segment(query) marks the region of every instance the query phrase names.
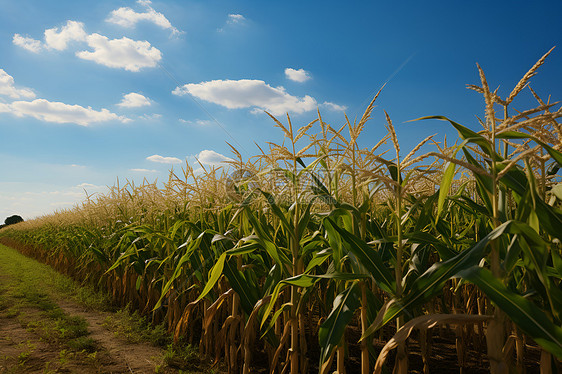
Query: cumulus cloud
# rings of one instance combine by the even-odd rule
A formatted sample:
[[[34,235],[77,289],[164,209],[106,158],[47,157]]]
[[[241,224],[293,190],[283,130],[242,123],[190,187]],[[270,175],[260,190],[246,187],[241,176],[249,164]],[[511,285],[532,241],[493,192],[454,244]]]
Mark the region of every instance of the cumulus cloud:
[[[87,37],[87,34],[84,29],[84,23],[75,21],[68,20],[65,26],[58,28],[57,27],[45,30],[44,34],[45,38],[45,46],[50,49],[60,50],[58,51],[65,50],[67,47],[69,42],[74,41],[85,41]]]
[[[174,164],[183,162],[178,158],[174,157],[166,157],[159,155],[155,154],[146,158],[146,160],[158,163],[169,164]]]
[[[129,170],[133,172],[146,173],[156,173],[157,171],[158,170],[150,169],[138,168],[134,168]]]
[[[28,37],[24,37],[19,34],[14,34],[13,41],[14,44],[33,52],[37,53],[43,49],[48,49],[61,51],[67,49],[70,42],[75,41],[86,43],[93,50],[84,50],[76,52],[76,56],[82,59],[90,60],[102,65],[114,68],[123,68],[130,71],[136,72],[145,67],[155,67],[161,59],[162,55],[161,51],[154,47],[147,41],[137,41],[124,37],[120,39],[110,39],[107,37],[96,33],[87,35],[83,23],[69,20],[66,25],[45,30],[44,35],[44,43]]]
[[[150,106],[151,105],[151,101],[146,97],[141,94],[132,92],[123,96],[123,99],[117,106],[128,108],[134,108],[146,106]]]
[[[347,106],[335,104],[335,103],[325,101],[322,105],[326,108],[330,110],[337,111],[345,111],[347,108]]]
[[[311,79],[310,73],[301,68],[297,70],[292,68],[286,68],[285,71],[285,77],[293,81],[301,83]]]
[[[151,6],[151,1],[141,0],[136,2],[146,7],[146,12],[137,12],[129,7],[122,7],[112,11],[106,21],[124,27],[130,28],[135,27],[138,22],[144,21],[152,23],[164,29],[168,29],[174,34],[179,34],[180,32],[177,28],[173,27],[169,20],[161,13],[154,10]]]
[[[35,93],[31,89],[25,88],[15,88],[14,78],[8,74],[2,69],[0,69],[0,95],[7,96],[14,99],[25,98],[35,98]]]
[[[41,41],[29,37],[25,37],[21,35],[16,33],[13,37],[13,44],[21,47],[27,50],[35,53],[39,53],[43,47]]]
[[[180,95],[190,94],[200,99],[220,105],[230,109],[251,108],[255,110],[266,110],[274,115],[281,115],[287,112],[297,113],[297,114],[313,110],[317,107],[317,103],[315,99],[307,95],[301,98],[288,94],[283,87],[273,87],[260,80],[252,80],[245,79],[241,80],[216,80],[194,84],[186,84],[180,87],[176,87],[172,94]]]
[[[137,41],[124,37],[120,39],[111,39],[99,34],[95,33],[87,36],[87,43],[95,51],[80,51],[75,54],[80,58],[90,60],[109,67],[118,68],[123,68],[130,71],[136,72],[145,67],[155,67],[162,57],[161,52],[147,41]]]
[[[226,161],[232,161],[232,159],[225,156],[212,150],[202,150],[196,157],[201,164],[206,165],[220,165],[220,164],[225,162]]]
[[[105,109],[98,111],[91,108],[78,105],[71,105],[60,102],[52,102],[45,99],[36,99],[32,101],[26,101],[20,100],[9,103],[0,103],[0,113],[10,113],[18,117],[32,117],[42,121],[60,123],[73,123],[84,126],[88,126],[93,123],[117,120],[125,123],[131,120],[123,116],[120,116]],[[14,79],[2,69],[0,69],[0,95],[4,95],[14,99],[35,98],[35,93],[29,88],[15,88]]]
[[[32,101],[16,101],[8,105],[10,109],[9,112],[19,117],[29,116],[37,119],[43,121],[58,123],[74,123],[83,126],[90,126],[92,123],[116,120],[123,122],[129,122],[128,118],[113,113],[106,109],[102,109],[98,112],[90,107],[85,107],[78,105],[71,105],[60,102],[53,102],[43,99],[37,99]]]

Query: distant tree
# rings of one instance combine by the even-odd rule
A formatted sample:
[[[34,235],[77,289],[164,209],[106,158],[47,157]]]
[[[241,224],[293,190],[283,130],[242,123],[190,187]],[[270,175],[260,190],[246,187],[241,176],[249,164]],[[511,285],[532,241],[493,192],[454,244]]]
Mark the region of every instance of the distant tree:
[[[13,215],[5,219],[4,223],[7,225],[15,224],[24,221],[22,217],[18,215]]]

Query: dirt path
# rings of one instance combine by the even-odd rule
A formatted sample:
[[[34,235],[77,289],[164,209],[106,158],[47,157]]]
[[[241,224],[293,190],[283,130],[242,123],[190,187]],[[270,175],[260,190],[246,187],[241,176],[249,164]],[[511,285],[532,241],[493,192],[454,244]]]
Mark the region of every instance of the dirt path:
[[[163,361],[163,350],[148,344],[134,344],[127,342],[124,338],[117,336],[114,332],[110,331],[104,326],[104,322],[110,314],[108,313],[87,311],[78,305],[67,302],[59,302],[59,306],[69,315],[79,316],[85,319],[88,324],[89,336],[97,342],[109,355],[114,363],[111,368],[110,372],[147,373],[154,373],[156,369],[162,365]]]
[[[102,313],[84,311],[82,307],[66,302],[59,305],[69,317],[83,317],[87,323],[88,332],[87,337],[95,342],[95,348],[88,350],[74,350],[66,346],[64,342],[50,336],[48,321],[39,311],[32,307],[23,307],[19,309],[17,316],[0,312],[0,373],[150,373],[154,373],[163,363],[163,351],[148,344],[132,344],[108,330],[102,325],[107,316]],[[167,367],[161,371],[169,373],[176,372]]]
[[[118,319],[113,319],[112,325],[105,323],[112,313],[99,311],[86,307],[72,298],[69,292],[60,287],[60,282],[72,282],[49,267],[21,255],[14,249],[0,245],[0,373],[133,373],[137,374],[152,373],[177,373],[181,370],[166,366],[164,358],[166,351],[149,343],[132,343],[123,336],[110,329]],[[193,374],[209,372],[199,368],[199,361],[188,372]]]

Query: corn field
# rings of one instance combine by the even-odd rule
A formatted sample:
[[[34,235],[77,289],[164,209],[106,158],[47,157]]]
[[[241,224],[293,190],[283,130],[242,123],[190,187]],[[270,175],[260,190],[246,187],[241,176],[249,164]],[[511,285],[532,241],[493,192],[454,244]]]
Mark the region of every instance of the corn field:
[[[132,306],[155,323],[164,323],[174,338],[198,346],[201,357],[222,363],[230,373],[250,373],[266,366],[270,373],[383,373],[408,373],[414,335],[425,373],[432,372],[431,360],[435,337],[442,330],[452,331],[459,367],[465,366],[468,345],[481,351],[490,373],[523,373],[530,345],[538,347],[541,356],[535,361],[542,373],[556,372],[562,358],[562,185],[559,171],[562,166],[562,110],[539,97],[530,86],[530,80],[547,58],[549,51],[528,71],[505,99],[490,89],[483,70],[478,66],[481,82],[467,87],[484,97],[485,112],[478,132],[445,117],[424,117],[418,121],[443,120],[459,132],[454,145],[429,136],[411,150],[401,149],[390,114],[386,114],[387,135],[366,149],[357,144],[370,119],[380,90],[360,118],[336,129],[319,117],[305,126],[295,127],[290,119],[271,118],[283,137],[281,142],[260,146],[258,155],[246,159],[231,145],[234,158],[221,168],[211,167],[198,174],[187,164],[179,171],[172,170],[163,188],[149,183],[116,185],[105,195],[91,196],[77,207],[0,230],[1,240],[75,278],[111,293],[116,304]],[[516,108],[516,98],[521,91],[529,89],[538,103],[531,109]],[[350,370],[349,358],[355,348],[357,365]]]

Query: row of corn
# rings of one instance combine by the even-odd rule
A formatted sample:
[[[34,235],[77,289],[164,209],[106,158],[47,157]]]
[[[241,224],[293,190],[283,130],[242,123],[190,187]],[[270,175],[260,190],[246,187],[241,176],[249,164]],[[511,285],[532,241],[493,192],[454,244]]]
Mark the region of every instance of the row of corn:
[[[173,171],[162,189],[151,183],[116,185],[104,196],[91,196],[79,206],[1,230],[0,239],[82,281],[89,282],[111,293],[117,303],[134,307],[157,323],[164,323],[174,338],[198,345],[202,357],[224,362],[230,373],[250,373],[256,365],[268,365],[270,372],[351,372],[349,356],[355,346],[361,373],[379,373],[391,367],[398,373],[408,373],[409,340],[416,338],[426,374],[430,372],[434,331],[446,328],[454,333],[459,367],[466,365],[469,346],[483,352],[492,373],[524,372],[528,348],[536,344],[542,352],[538,364],[543,372],[553,372],[562,357],[562,187],[559,170],[562,165],[562,109],[555,110],[556,103],[545,102],[527,85],[550,51],[536,63],[504,100],[490,88],[480,67],[481,84],[468,86],[483,95],[486,109],[478,132],[444,117],[426,117],[449,122],[460,134],[454,146],[428,137],[408,153],[401,150],[390,115],[386,115],[387,136],[366,148],[361,146],[361,133],[371,116],[376,96],[359,120],[336,129],[319,118],[304,127],[294,128],[289,116],[285,122],[271,117],[285,139],[279,144],[272,143],[247,160],[232,146],[234,158],[222,167],[181,168],[182,174]],[[518,111],[513,100],[525,89],[539,102],[533,109]]]

